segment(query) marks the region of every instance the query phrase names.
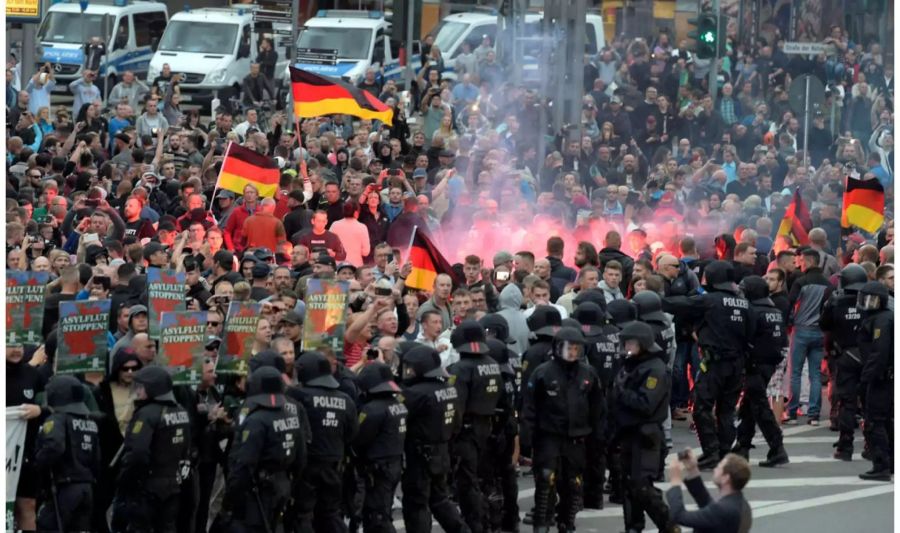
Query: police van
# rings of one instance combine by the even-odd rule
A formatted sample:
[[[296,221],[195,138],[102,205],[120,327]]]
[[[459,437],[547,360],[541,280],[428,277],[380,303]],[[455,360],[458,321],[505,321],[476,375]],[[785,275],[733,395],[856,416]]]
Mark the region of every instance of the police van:
[[[400,63],[400,42],[390,40],[391,24],[380,11],[319,10],[315,17],[309,19],[300,30],[297,45],[298,53],[294,67],[324,76],[341,79],[356,86],[363,79],[368,68],[375,68],[379,80],[401,80],[405,69]],[[411,65],[417,70],[422,62],[416,54]]]
[[[68,92],[68,83],[81,77],[84,60],[84,44],[97,37],[106,45],[106,53],[102,56],[97,83],[102,89],[105,82],[110,90],[127,70],[141,76],[146,73],[155,49],[166,27],[168,16],[165,4],[152,1],[138,1],[114,0],[113,2],[90,0],[83,11],[79,2],[56,3],[50,6],[37,33],[37,48],[38,68],[49,62],[54,69],[57,82],[54,92]]]
[[[279,38],[275,33],[281,34],[290,31],[289,24],[268,23],[260,24],[255,22],[254,13],[261,9],[258,5],[247,4],[218,8],[206,8],[183,11],[173,15],[151,61],[147,78],[150,83],[162,72],[164,64],[168,64],[173,74],[181,74],[180,90],[182,102],[208,105],[215,97],[224,102],[229,98],[238,97],[243,80],[249,73],[251,63],[257,58],[259,41],[265,36],[272,37],[278,57],[273,85],[277,89],[288,65],[287,50],[288,39]]]
[[[448,79],[456,79],[455,61],[461,52],[463,43],[468,42],[473,52],[487,36],[495,49],[498,37],[498,29],[503,32],[503,27],[498,25],[497,13],[470,12],[453,14],[444,18],[430,33],[434,38],[434,44],[438,46],[444,59],[445,70],[441,77]],[[525,30],[523,76],[526,81],[538,78],[538,59],[540,55],[543,13],[531,12],[525,15]],[[604,29],[601,16],[596,14],[587,14],[586,19],[586,54],[592,57],[605,45]]]

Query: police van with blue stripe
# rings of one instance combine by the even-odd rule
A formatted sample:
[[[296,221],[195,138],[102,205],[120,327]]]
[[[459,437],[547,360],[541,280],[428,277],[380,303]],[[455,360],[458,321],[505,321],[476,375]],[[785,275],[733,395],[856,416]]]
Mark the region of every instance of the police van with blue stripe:
[[[383,81],[389,80],[402,81],[405,68],[400,62],[401,43],[391,40],[391,23],[381,11],[319,10],[316,15],[308,20],[300,31],[297,44],[298,54],[294,63],[294,67],[324,76],[341,79],[354,85],[363,80],[367,70],[373,67],[376,71],[376,79]],[[412,65],[416,72],[422,66],[419,57],[415,55]]]
[[[97,84],[102,89],[105,82],[110,91],[125,71],[131,71],[141,78],[145,76],[155,49],[166,27],[168,16],[165,4],[153,1],[103,0],[90,0],[81,2],[61,2],[51,5],[38,30],[36,55],[39,67],[49,62],[54,69],[57,82],[54,92],[66,93],[70,82],[81,78],[85,59],[84,44],[97,37],[105,44],[106,52],[101,59]]]

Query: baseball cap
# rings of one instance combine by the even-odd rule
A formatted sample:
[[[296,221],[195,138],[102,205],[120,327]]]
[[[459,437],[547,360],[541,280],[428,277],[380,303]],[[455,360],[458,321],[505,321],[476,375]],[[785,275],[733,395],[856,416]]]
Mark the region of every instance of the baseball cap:
[[[616,95],[615,95],[610,98],[609,103],[612,104],[616,104],[620,105],[622,104],[622,100],[620,96]]]
[[[413,175],[414,179],[427,177],[427,171],[424,169],[419,168],[414,170]]]
[[[323,265],[328,265],[336,269],[336,264],[335,259],[326,253],[322,253],[317,256],[315,263]]]
[[[166,247],[159,242],[151,241],[144,247],[143,251],[143,255],[144,259],[149,261],[153,254],[157,253],[161,251],[166,251]]]
[[[342,262],[337,265],[337,269],[335,270],[339,271],[343,269],[348,268],[352,270],[355,273],[357,269],[354,265],[348,262]]]
[[[303,319],[297,312],[293,311],[289,311],[282,317],[281,322],[297,325],[303,325]]]
[[[438,153],[439,157],[455,157],[455,153],[452,151],[448,150],[444,149],[446,150],[442,150]]]
[[[228,199],[232,199],[236,198],[234,192],[227,190],[223,190],[218,193],[217,198],[218,199],[222,199],[224,198]]]
[[[263,279],[267,277],[270,273],[270,267],[266,264],[261,262],[254,265],[251,272],[254,279]]]

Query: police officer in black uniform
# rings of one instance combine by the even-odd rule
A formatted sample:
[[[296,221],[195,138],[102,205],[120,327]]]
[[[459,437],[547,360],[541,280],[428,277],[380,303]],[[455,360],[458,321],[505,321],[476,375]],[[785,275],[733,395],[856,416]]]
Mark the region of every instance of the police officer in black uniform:
[[[607,408],[609,412],[614,401],[614,389],[613,385],[624,361],[624,353],[620,348],[619,334],[622,329],[637,320],[637,308],[632,302],[625,300],[615,300],[607,305],[607,311],[610,316],[610,324],[616,328],[615,332],[608,337],[608,342],[615,342],[615,353],[608,356],[604,363],[604,370],[601,374],[601,381],[605,384]],[[609,501],[613,503],[624,504],[625,492],[621,454],[621,450],[617,441],[613,437],[616,432],[616,416],[608,416],[607,421],[606,439],[607,443],[607,463],[609,471],[608,487],[603,488],[609,492]],[[607,344],[603,351],[608,351],[611,347]]]
[[[34,466],[43,479],[49,478],[52,496],[45,501],[37,516],[37,528],[42,531],[90,531],[93,506],[93,487],[101,468],[98,424],[89,417],[89,410],[85,403],[85,388],[76,378],[69,376],[56,376],[50,380],[46,389],[47,402],[53,413],[43,423],[37,438]]]
[[[274,368],[266,366],[254,371],[248,379],[246,406],[249,412],[237,431],[229,459],[229,473],[226,485],[225,506],[234,510],[236,520],[243,531],[274,532],[291,496],[292,478],[298,479],[306,463],[306,444],[300,420],[296,412],[292,413],[285,409],[284,382],[281,373]]]
[[[432,514],[443,530],[452,533],[468,532],[469,528],[461,517],[457,508],[450,500],[447,480],[451,467],[448,445],[453,435],[460,413],[457,389],[447,382],[445,373],[441,367],[441,359],[437,351],[427,346],[419,346],[404,354],[403,361],[404,376],[402,389],[408,411],[407,420],[407,435],[405,443],[405,466],[402,476],[403,515],[406,531],[413,533],[426,533],[432,530]]]
[[[894,344],[893,333],[894,323],[893,312],[888,309],[889,292],[886,286],[878,282],[868,282],[859,290],[857,307],[865,316],[859,328],[858,340],[860,351],[867,355],[862,374],[862,381],[866,388],[865,420],[869,434],[872,469],[858,476],[864,480],[885,481],[890,482],[893,468],[892,458],[893,438],[893,398]]]
[[[745,356],[749,341],[754,336],[753,325],[749,319],[749,301],[739,294],[733,280],[733,266],[726,261],[711,261],[704,271],[704,286],[706,293],[692,297],[680,296],[666,297],[663,302],[663,309],[675,316],[684,316],[693,322],[697,336],[701,357],[700,371],[694,387],[694,419],[703,454],[697,461],[701,470],[713,469],[731,448],[735,438],[734,417],[735,408],[740,391]]]
[[[562,326],[562,320],[559,312],[554,306],[538,305],[526,321],[534,339],[530,346],[522,355],[523,383],[527,383],[532,372],[541,364],[550,360],[553,352],[553,338]]]
[[[128,532],[173,532],[178,514],[180,485],[189,469],[189,457],[191,437],[190,419],[187,411],[175,401],[171,376],[163,367],[147,366],[134,375],[135,411],[126,431],[121,460],[121,467],[117,483],[117,500],[122,504]]]
[[[621,448],[626,494],[624,505],[624,517],[627,530],[643,530],[645,511],[661,532],[679,531],[671,521],[660,491],[652,485],[658,473],[663,436],[662,425],[669,411],[669,402],[671,379],[665,364],[660,356],[661,348],[655,343],[653,330],[646,323],[634,322],[621,329],[619,337],[626,358],[614,384],[613,401],[611,414],[616,420],[616,438]]]
[[[585,352],[585,338],[578,329],[564,327],[554,336],[553,359],[537,367],[531,375],[524,392],[522,422],[530,431],[534,455],[533,466],[535,481],[534,532],[547,532],[553,523],[551,500],[554,489],[559,493],[556,521],[560,531],[575,531],[575,515],[582,507],[583,472],[585,468],[587,439],[603,430],[605,413],[602,390],[599,379],[593,368],[583,361]],[[560,480],[557,488],[557,475]]]
[[[850,462],[852,457],[854,434],[858,424],[856,417],[859,411],[859,402],[863,395],[860,386],[860,379],[865,357],[859,349],[857,331],[862,319],[862,314],[857,307],[858,292],[868,280],[867,272],[859,265],[854,263],[846,266],[840,273],[839,289],[833,292],[825,304],[820,321],[820,326],[826,334],[826,349],[830,366],[834,371],[831,377],[834,381],[834,400],[838,405],[837,425],[840,435],[835,447],[834,458]]]
[[[613,380],[612,370],[618,360],[618,327],[609,323],[610,314],[593,301],[584,301],[575,308],[573,316],[580,324],[586,343],[585,349],[586,353],[585,361],[592,367],[599,377],[604,396],[602,400],[604,404],[608,405],[606,392]],[[606,427],[591,435],[587,447],[587,463],[584,476],[584,492],[583,501],[586,509],[603,509],[603,489],[607,460],[608,441]]]
[[[750,350],[746,360],[743,393],[738,412],[740,424],[737,430],[737,442],[733,452],[748,458],[755,432],[755,426],[758,425],[769,447],[767,459],[760,462],[760,466],[771,467],[789,463],[789,459],[783,444],[782,432],[769,404],[766,390],[777,365],[785,358],[787,345],[787,335],[784,316],[769,297],[769,288],[766,280],[759,276],[748,276],[742,280],[740,287],[744,295],[750,302],[750,320],[754,325],[755,333],[750,342]]]
[[[312,439],[308,448],[308,464],[297,487],[298,530],[304,532],[344,532],[345,528],[341,514],[343,464],[347,449],[355,435],[358,427],[356,406],[348,395],[338,390],[339,385],[332,373],[332,365],[321,352],[306,352],[295,362],[302,388],[292,388],[288,393],[302,404],[308,416],[312,434]]]
[[[499,365],[489,355],[484,330],[478,322],[473,320],[464,320],[452,331],[451,338],[452,347],[460,354],[460,360],[447,369],[457,390],[461,421],[459,431],[451,445],[452,454],[456,461],[454,475],[461,512],[471,531],[479,533],[483,530],[484,514],[484,500],[479,481],[479,463],[486,450],[486,445],[491,433],[491,423],[502,390],[503,382]]]
[[[407,426],[406,422],[408,411],[399,398],[400,387],[394,382],[390,367],[384,363],[374,362],[364,367],[359,374],[357,381],[361,389],[363,403],[360,408],[359,421],[359,430],[353,442],[353,449],[360,465],[360,472],[365,485],[362,518],[364,533],[394,532],[391,514],[394,493],[400,481],[402,469],[402,458]]]
[[[491,434],[480,467],[483,491],[487,498],[487,525],[494,530],[512,531],[517,530],[519,521],[517,470],[516,459],[518,452],[518,423],[516,410],[518,391],[516,380],[516,373],[511,362],[517,359],[507,343],[495,338],[487,338],[490,357],[498,363],[501,373],[502,387],[493,418]]]

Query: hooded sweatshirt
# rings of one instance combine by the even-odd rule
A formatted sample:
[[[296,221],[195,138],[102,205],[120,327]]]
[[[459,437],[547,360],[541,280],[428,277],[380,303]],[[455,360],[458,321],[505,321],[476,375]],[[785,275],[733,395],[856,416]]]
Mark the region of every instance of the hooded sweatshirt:
[[[510,347],[517,355],[521,355],[529,346],[529,329],[526,321],[520,309],[523,301],[523,295],[519,288],[514,284],[508,284],[501,292],[499,298],[499,309],[498,314],[507,320],[509,328],[509,338],[515,341]]]

